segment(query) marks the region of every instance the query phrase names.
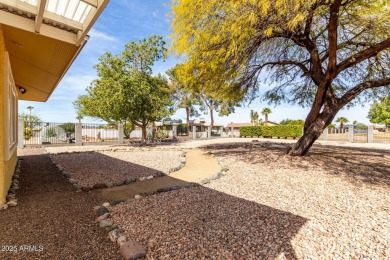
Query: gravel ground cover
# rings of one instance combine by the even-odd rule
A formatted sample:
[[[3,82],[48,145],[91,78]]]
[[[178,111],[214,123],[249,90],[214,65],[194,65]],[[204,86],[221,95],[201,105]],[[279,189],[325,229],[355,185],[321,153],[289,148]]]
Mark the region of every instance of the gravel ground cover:
[[[0,259],[120,259],[116,246],[106,238],[105,232],[99,229],[95,222],[96,215],[90,208],[101,203],[101,198],[95,194],[77,193],[75,188],[63,178],[59,171],[51,162],[48,156],[43,154],[44,149],[24,149],[17,152],[24,160],[21,168],[20,189],[17,194],[18,206],[9,208],[0,212]]]
[[[148,259],[189,258],[247,259],[390,259],[390,207],[389,203],[390,171],[390,151],[342,147],[315,146],[307,157],[289,157],[284,155],[286,143],[260,142],[256,143],[217,144],[207,147],[217,157],[223,158],[229,169],[228,175],[203,187],[179,190],[143,198],[118,205],[111,209],[113,220],[121,226],[129,238],[140,242],[146,246]]]
[[[169,150],[165,151],[158,149],[135,149],[127,151],[108,151],[88,152],[74,153],[52,154],[54,160],[63,167],[64,171],[69,172],[73,179],[77,180],[83,187],[93,187],[94,185],[109,182],[117,185],[121,183],[125,180],[135,180],[142,177],[153,176],[160,176],[169,172],[170,169],[176,167],[180,164],[180,156],[183,151],[175,150]]]

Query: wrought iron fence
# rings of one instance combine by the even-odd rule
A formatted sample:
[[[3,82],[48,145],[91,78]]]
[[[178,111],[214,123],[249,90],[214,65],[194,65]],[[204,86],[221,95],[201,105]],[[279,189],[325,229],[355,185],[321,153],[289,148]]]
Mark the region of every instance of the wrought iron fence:
[[[383,128],[381,129],[374,129],[373,137],[373,141],[377,143],[390,143],[390,129]]]
[[[95,124],[83,123],[82,126],[82,142],[85,143],[97,143],[97,142],[101,143],[105,142],[106,143],[114,142],[118,141],[119,136],[118,129],[116,125],[104,124]]]
[[[343,129],[337,128],[330,128],[332,129],[328,129],[328,139],[326,140],[333,141],[348,141],[348,130],[344,128]]]
[[[36,145],[59,144],[70,144],[74,142],[75,136],[75,124],[71,123],[58,123],[36,122],[24,122],[23,135],[24,145]]]
[[[364,127],[362,128],[354,128],[353,142],[358,143],[367,143],[368,141],[368,127]]]

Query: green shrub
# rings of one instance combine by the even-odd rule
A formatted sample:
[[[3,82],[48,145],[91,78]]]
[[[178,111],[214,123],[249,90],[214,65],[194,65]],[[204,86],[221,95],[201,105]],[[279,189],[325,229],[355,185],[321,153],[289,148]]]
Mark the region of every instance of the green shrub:
[[[31,128],[25,127],[24,130],[24,138],[25,140],[29,140],[33,135],[34,134],[33,130],[29,129]]]
[[[73,123],[66,123],[58,126],[61,127],[66,133],[70,132],[68,133],[75,133],[75,124]]]
[[[44,135],[45,138],[56,137],[57,135],[56,131],[55,129],[51,127],[52,128],[48,128],[45,133],[45,137]]]
[[[258,137],[262,136],[263,137],[286,137],[284,138],[290,137],[294,138],[299,137],[302,135],[302,126],[292,125],[280,125],[278,126],[253,126],[241,127],[240,130],[240,136],[243,137]]]
[[[258,137],[263,136],[263,132],[262,130],[263,126],[248,126],[244,127],[241,127],[240,130],[240,136],[249,137]]]
[[[177,125],[177,135],[188,135],[188,128],[187,124],[181,124]]]
[[[157,132],[156,130],[155,137],[155,138],[160,139],[168,138],[169,136],[168,132],[163,130],[158,130]]]

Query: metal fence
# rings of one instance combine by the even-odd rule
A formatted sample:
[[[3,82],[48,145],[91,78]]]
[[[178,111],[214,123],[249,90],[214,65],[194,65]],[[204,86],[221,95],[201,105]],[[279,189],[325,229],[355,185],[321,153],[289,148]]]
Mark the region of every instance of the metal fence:
[[[58,145],[63,144],[71,144],[75,137],[75,124],[71,123],[60,123],[24,122],[23,135],[24,145],[41,145],[54,144]]]
[[[373,141],[376,143],[390,143],[390,129],[381,129],[379,130],[374,130],[373,137]]]
[[[354,128],[353,141],[353,142],[358,143],[367,143],[368,141],[368,128],[366,127],[362,128]]]
[[[328,135],[327,140],[332,141],[348,141],[348,130],[344,128],[343,129],[337,128],[330,128],[332,129],[328,129]]]
[[[102,124],[89,124],[83,123],[82,126],[82,142],[85,143],[95,143],[100,142],[98,143],[109,142],[117,142],[119,137],[118,127],[116,125]]]

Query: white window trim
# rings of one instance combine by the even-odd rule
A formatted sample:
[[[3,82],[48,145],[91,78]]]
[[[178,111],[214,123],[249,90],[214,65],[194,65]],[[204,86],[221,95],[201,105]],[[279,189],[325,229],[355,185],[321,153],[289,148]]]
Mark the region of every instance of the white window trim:
[[[5,125],[4,146],[5,161],[8,161],[14,153],[17,148],[18,142],[18,96],[15,85],[10,64],[8,51],[5,53],[4,66],[5,69],[4,74],[4,121]]]

